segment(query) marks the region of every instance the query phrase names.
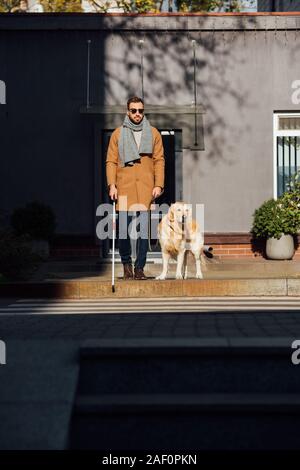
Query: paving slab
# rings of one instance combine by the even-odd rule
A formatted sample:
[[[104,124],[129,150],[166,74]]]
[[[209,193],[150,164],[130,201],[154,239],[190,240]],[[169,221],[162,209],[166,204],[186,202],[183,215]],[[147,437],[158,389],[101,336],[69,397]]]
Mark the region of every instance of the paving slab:
[[[67,446],[69,424],[75,395],[79,369],[78,352],[78,344],[71,339],[53,339],[46,338],[17,340],[17,335],[12,338],[5,337],[6,347],[6,365],[0,366],[0,450],[27,449],[25,450],[62,449]]]

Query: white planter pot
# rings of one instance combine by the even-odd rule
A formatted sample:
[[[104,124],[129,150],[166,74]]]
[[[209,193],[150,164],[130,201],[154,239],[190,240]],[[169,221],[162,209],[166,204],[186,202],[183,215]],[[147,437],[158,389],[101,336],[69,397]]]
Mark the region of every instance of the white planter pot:
[[[292,235],[284,235],[283,233],[280,239],[272,238],[267,239],[266,246],[266,255],[268,259],[281,260],[285,260],[292,259],[294,255],[295,250],[294,243],[294,239]]]

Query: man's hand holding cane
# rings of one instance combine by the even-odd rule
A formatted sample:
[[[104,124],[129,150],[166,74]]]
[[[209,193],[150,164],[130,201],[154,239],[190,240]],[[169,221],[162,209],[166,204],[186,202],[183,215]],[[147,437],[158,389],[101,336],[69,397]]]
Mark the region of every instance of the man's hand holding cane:
[[[155,186],[152,191],[152,200],[156,199],[158,197],[162,194],[162,188],[159,186]]]
[[[113,184],[111,184],[109,188],[109,196],[113,201],[116,200],[117,200],[118,194],[117,194],[118,192],[116,186]]]

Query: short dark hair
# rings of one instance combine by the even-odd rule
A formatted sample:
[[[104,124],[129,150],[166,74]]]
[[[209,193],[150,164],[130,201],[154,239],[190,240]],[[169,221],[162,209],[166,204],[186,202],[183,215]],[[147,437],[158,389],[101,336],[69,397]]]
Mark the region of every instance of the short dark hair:
[[[129,111],[129,107],[130,103],[137,103],[141,102],[144,106],[144,102],[142,98],[135,96],[131,98],[127,101],[127,108]]]

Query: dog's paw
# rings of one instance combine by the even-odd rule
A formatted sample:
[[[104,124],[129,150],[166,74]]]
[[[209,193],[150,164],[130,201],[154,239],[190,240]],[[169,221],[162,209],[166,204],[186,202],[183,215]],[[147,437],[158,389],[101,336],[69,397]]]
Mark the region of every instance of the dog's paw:
[[[183,278],[182,274],[176,274],[176,279],[183,279]]]
[[[165,276],[161,274],[161,275],[158,276],[154,279],[159,280],[165,280],[166,278],[166,276]]]
[[[199,279],[203,279],[203,274],[202,273],[198,273],[197,275],[196,273],[196,278]]]

